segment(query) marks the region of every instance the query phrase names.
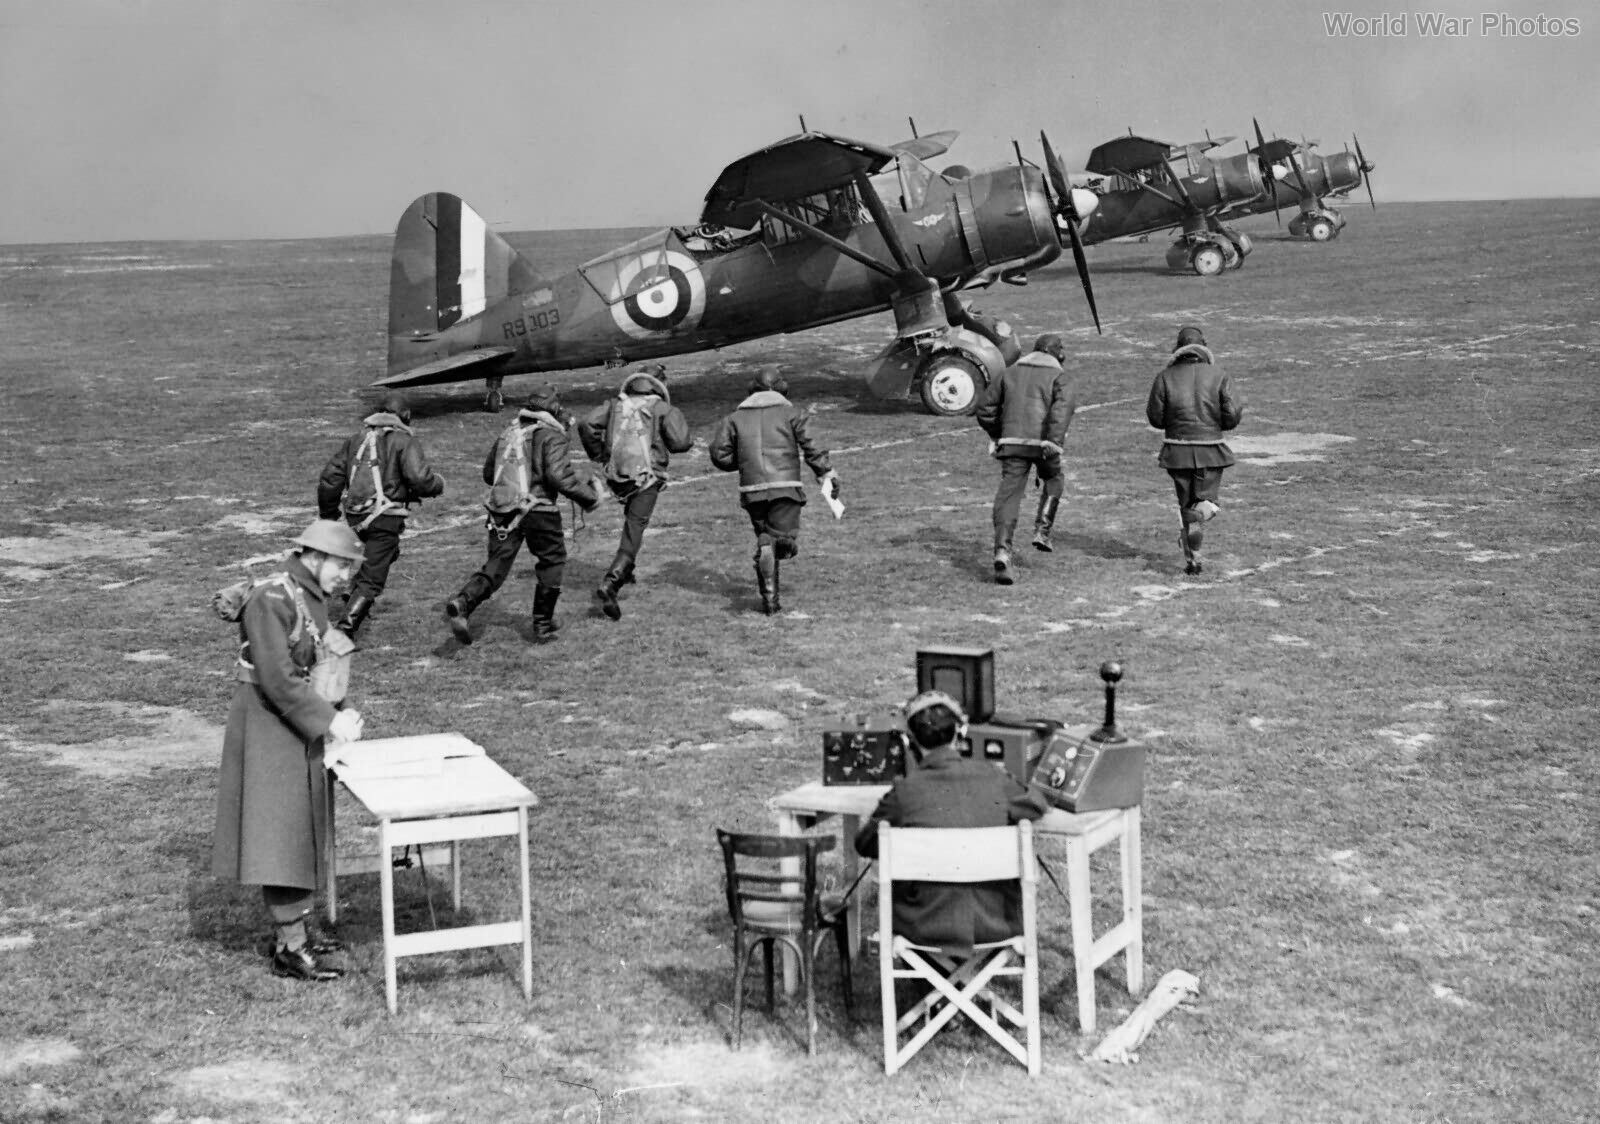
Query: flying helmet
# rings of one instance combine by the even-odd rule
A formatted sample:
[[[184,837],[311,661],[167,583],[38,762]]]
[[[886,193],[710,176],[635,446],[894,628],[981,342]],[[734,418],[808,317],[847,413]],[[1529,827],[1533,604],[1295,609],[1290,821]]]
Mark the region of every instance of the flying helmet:
[[[777,365],[763,366],[751,383],[749,389],[752,393],[769,390],[782,394],[787,394],[788,385]]]
[[[917,695],[904,706],[904,718],[909,721],[914,715],[937,705],[942,705],[951,711],[961,723],[966,724],[968,718],[961,704],[948,694],[937,690],[928,690]]]
[[[1048,354],[1059,362],[1064,362],[1066,357],[1066,349],[1062,337],[1054,333],[1047,333],[1040,336],[1034,346],[1033,351]]]
[[[346,524],[339,521],[318,519],[313,522],[293,541],[301,547],[318,551],[324,554],[353,561],[363,561],[365,548],[356,533]]]
[[[380,410],[394,415],[400,418],[403,423],[409,424],[411,417],[411,409],[409,401],[405,395],[397,391],[391,391],[384,396],[380,404]]]
[[[1174,349],[1175,350],[1191,345],[1205,345],[1205,339],[1200,328],[1193,326],[1186,326],[1180,329]]]

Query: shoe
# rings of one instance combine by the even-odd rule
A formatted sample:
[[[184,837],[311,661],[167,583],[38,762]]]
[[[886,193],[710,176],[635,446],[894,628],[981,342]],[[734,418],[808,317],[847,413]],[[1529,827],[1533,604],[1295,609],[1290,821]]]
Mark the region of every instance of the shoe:
[[[469,645],[473,643],[469,622],[469,613],[460,597],[456,597],[447,602],[444,609],[447,623],[456,639],[463,645]]]
[[[336,933],[309,928],[307,941],[305,948],[315,956],[323,956],[346,951],[346,945]]]
[[[1053,547],[1050,537],[1051,531],[1059,509],[1060,499],[1041,495],[1035,522],[1035,532],[1031,542],[1034,547],[1043,552],[1053,552]]]
[[[1031,542],[1034,548],[1043,552],[1053,552],[1053,546],[1050,539],[1050,532],[1048,528],[1040,527],[1035,532]]]
[[[1203,570],[1202,563],[1197,559],[1193,559],[1187,562],[1184,573],[1191,576],[1201,574]]]
[[[271,962],[271,970],[274,976],[316,982],[326,982],[340,978],[344,972],[322,964],[306,945],[299,949],[278,948],[274,951]]]
[[[996,584],[1009,585],[1014,584],[1014,574],[1011,568],[1009,551],[1002,549],[996,549],[994,556],[994,571]]]

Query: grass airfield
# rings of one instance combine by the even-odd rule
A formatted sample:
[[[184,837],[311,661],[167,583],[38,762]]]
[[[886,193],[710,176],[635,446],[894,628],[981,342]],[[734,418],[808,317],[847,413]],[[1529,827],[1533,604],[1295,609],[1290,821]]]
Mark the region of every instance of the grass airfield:
[[[534,789],[535,998],[522,1001],[514,948],[402,961],[399,1018],[385,1014],[376,879],[341,880],[350,974],[332,986],[294,985],[266,973],[260,893],[209,877],[215,771],[232,680],[234,632],[210,613],[212,591],[269,561],[311,517],[321,464],[372,404],[383,361],[388,239],[0,247],[0,463],[8,501],[0,515],[0,692],[0,1121],[732,1121],[1432,1122],[1600,1120],[1595,737],[1599,330],[1593,260],[1600,200],[1350,206],[1343,236],[1321,247],[1290,241],[1263,217],[1241,224],[1258,242],[1242,271],[1207,280],[1165,270],[1165,237],[1089,250],[1106,333],[1095,335],[1069,262],[974,298],[1024,337],[1064,330],[1081,388],[1054,555],[1024,549],[1017,586],[989,581],[989,506],[998,473],[974,424],[870,399],[858,372],[892,330],[886,315],[669,362],[672,389],[700,441],[677,459],[617,625],[590,613],[587,595],[611,558],[621,513],[609,502],[573,534],[558,644],[527,643],[533,567],[525,560],[476,618],[476,645],[451,641],[439,608],[483,559],[478,466],[504,420],[480,413],[481,383],[417,391],[414,423],[448,491],[422,506],[362,643],[352,694],[372,736],[459,730]],[[1201,979],[1199,1000],[1163,1019],[1129,1068],[1083,1061],[1063,900],[1042,884],[1044,1075],[1034,1081],[981,1035],[946,1031],[894,1080],[882,1077],[875,960],[857,962],[858,1022],[844,1018],[831,951],[820,957],[818,1057],[806,1058],[801,1013],[747,1011],[743,1051],[728,1050],[732,968],[714,827],[767,830],[769,796],[820,774],[820,730],[913,692],[915,649],[940,642],[994,646],[1002,709],[1078,722],[1099,720],[1099,663],[1122,660],[1119,719],[1151,746],[1143,817],[1147,977],[1182,967]],[[784,618],[760,616],[734,481],[709,467],[703,441],[761,363],[782,362],[844,484],[845,519],[808,505],[800,558],[784,567]],[[1184,322],[1200,323],[1248,403],[1200,579],[1183,578],[1174,507],[1142,403]],[[465,912],[477,922],[508,916],[515,900],[511,850],[480,843],[468,853]],[[619,243],[628,231],[567,231],[510,238],[552,273]],[[397,872],[401,928],[425,928],[448,888]],[[1102,1035],[1132,1008],[1117,960],[1096,979]],[[593,407],[616,382],[593,369],[562,378],[570,409]],[[1116,904],[1104,851],[1095,884]]]

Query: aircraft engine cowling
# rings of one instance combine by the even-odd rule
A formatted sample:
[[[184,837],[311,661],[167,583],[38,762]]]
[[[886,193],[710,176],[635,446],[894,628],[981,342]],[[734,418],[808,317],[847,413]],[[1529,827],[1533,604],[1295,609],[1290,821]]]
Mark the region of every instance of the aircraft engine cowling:
[[[1363,179],[1359,162],[1355,155],[1347,152],[1339,152],[1324,157],[1324,173],[1327,181],[1329,193],[1338,193],[1347,191],[1360,185]]]
[[[1245,202],[1262,197],[1267,189],[1258,161],[1248,154],[1218,161],[1215,165],[1217,203],[1223,205]]]

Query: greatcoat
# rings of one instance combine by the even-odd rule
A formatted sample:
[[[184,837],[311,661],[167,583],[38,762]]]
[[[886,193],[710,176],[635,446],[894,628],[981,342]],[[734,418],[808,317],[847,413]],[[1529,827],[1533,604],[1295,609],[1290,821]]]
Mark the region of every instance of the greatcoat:
[[[247,884],[313,889],[317,887],[318,847],[327,790],[323,761],[323,740],[337,709],[316,693],[308,678],[329,623],[323,591],[298,559],[291,556],[284,569],[298,587],[307,615],[292,646],[289,640],[299,614],[293,596],[276,580],[261,584],[247,597],[240,621],[240,665],[223,744],[212,867],[214,875]]]

